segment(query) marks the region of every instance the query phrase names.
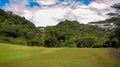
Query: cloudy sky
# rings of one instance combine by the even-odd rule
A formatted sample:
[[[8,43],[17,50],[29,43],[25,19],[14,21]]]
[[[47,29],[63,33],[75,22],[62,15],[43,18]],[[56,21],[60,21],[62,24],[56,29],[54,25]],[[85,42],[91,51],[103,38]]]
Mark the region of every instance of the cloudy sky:
[[[110,6],[116,3],[120,3],[120,0],[0,0],[0,8],[5,10],[7,11],[11,11],[18,15],[22,16],[23,17],[24,17],[32,22],[37,26],[50,26],[58,24],[61,21],[63,21],[67,19],[68,20],[74,21],[78,21],[79,23],[83,23],[87,24],[86,23],[95,21],[104,20],[109,17],[104,14],[106,14],[113,11],[114,10],[110,8]]]

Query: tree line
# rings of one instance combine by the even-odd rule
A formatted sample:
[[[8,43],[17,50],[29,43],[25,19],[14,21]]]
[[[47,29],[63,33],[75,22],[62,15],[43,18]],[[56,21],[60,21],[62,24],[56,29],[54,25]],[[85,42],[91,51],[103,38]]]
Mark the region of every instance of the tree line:
[[[48,26],[44,28],[45,27],[35,27],[35,25],[29,21],[24,18],[25,17],[21,17],[17,15],[16,15],[9,11],[5,11],[1,9],[0,10],[0,42],[5,43],[21,44],[25,45],[34,46],[54,47],[92,47],[96,48],[101,47],[120,47],[120,13],[120,4],[116,4],[112,6],[112,7],[116,9],[116,12],[107,14],[111,16],[111,18],[104,21],[101,21],[101,24],[108,22],[112,23],[114,24],[114,28],[107,30],[103,28],[96,25],[84,24],[80,24],[76,21],[72,21],[66,20],[61,22],[55,26]],[[93,22],[96,23],[98,22]]]

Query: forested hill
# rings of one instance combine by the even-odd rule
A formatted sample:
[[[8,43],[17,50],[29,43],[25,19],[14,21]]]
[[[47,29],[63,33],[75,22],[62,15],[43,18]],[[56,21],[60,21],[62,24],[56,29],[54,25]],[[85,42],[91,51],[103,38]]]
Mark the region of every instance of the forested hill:
[[[36,28],[34,24],[27,20],[23,17],[21,17],[17,15],[16,15],[9,11],[7,12],[3,11],[5,10],[0,9],[0,42],[8,42],[13,43],[24,44],[28,44],[28,41],[32,41],[30,40],[33,39],[35,36],[37,32],[39,32],[37,28]]]
[[[12,13],[13,12],[5,12],[5,11],[0,9],[0,42],[5,43],[21,44],[25,45],[34,46],[54,47],[119,47],[120,39],[120,31],[119,27],[115,28],[106,31],[106,30],[97,26],[95,26],[87,24],[80,24],[76,21],[70,21],[66,20],[62,22],[61,22],[55,26],[48,26],[44,28],[42,27],[37,28],[34,24],[27,20],[23,17],[21,17]],[[118,26],[120,25],[119,23],[120,19],[120,18],[116,19],[114,21],[117,27]]]
[[[62,47],[60,46],[65,47],[99,47],[103,46],[103,44],[106,40],[106,34],[107,32],[103,29],[99,27],[86,24],[79,24],[79,23],[75,21],[71,21],[65,20],[67,21],[60,22],[58,25],[54,26],[49,26],[45,28],[45,30],[44,34],[45,34],[44,38],[44,42],[45,46],[50,47]]]

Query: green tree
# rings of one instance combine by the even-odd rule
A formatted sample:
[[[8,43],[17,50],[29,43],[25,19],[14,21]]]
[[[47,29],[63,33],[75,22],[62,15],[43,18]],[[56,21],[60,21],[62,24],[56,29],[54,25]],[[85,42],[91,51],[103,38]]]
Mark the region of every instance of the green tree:
[[[47,47],[58,47],[58,45],[59,47],[57,38],[58,36],[58,29],[56,27],[52,26],[49,26],[45,28],[44,37],[44,46]]]
[[[115,28],[113,32],[114,32],[114,35],[110,36],[109,37],[110,41],[109,39],[109,44],[113,46],[111,47],[120,47],[120,3],[116,4],[115,4],[111,7],[117,10],[116,11],[115,13],[107,14],[109,15],[115,20],[113,21],[115,25]],[[113,14],[112,16],[110,15]],[[108,42],[107,41],[107,43],[108,43]]]
[[[28,44],[29,46],[30,42],[33,46],[35,44],[32,42],[36,42],[37,41],[36,45],[40,45],[41,41],[40,43],[41,37],[40,39],[41,35],[39,34],[42,34],[40,30],[36,27],[35,26],[34,24],[27,20],[23,17],[21,17],[17,15],[16,15],[9,11],[5,12],[4,10],[0,9],[0,38],[1,36],[0,41],[3,42],[15,43],[24,44]],[[38,39],[36,40],[33,39]]]

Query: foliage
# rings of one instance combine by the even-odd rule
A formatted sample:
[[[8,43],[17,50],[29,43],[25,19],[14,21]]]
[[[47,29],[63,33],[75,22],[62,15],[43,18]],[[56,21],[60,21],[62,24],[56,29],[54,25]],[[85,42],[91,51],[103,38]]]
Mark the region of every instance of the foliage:
[[[52,26],[49,26],[45,28],[44,37],[44,46],[47,47],[57,47],[58,46],[57,41],[58,43],[57,39],[58,33],[58,29]]]
[[[27,42],[31,43],[31,44],[33,43],[29,41],[33,40],[34,39],[32,38],[37,39],[39,40],[40,38],[39,39],[35,37],[40,37],[39,33],[40,35],[41,31],[39,31],[39,29],[35,27],[35,25],[29,21],[24,18],[25,17],[21,17],[17,15],[16,15],[9,11],[7,12],[3,11],[5,10],[0,9],[0,37],[3,37],[1,38],[0,39],[0,41],[3,42],[15,43],[22,44],[29,44]],[[38,42],[37,45],[39,45]]]
[[[100,24],[104,26],[101,27],[104,28],[106,31],[105,36],[106,37],[101,40],[98,41],[103,41],[104,42],[102,47],[116,47],[116,48],[120,47],[120,3],[116,4],[115,4],[112,6],[111,7],[115,9],[115,12],[106,14],[108,15],[112,18],[107,19],[103,21],[96,22],[92,22],[89,24],[95,24],[99,26]],[[108,30],[107,28],[108,26]]]
[[[76,21],[70,21],[66,20],[61,22],[55,26],[48,26],[44,28],[45,27],[40,27],[36,28],[34,24],[27,20],[23,17],[16,15],[9,11],[5,12],[4,10],[0,9],[0,42],[7,43],[22,44],[32,46],[36,46],[53,47],[87,47],[96,47],[94,48],[103,47],[119,47],[120,45],[120,22],[119,11],[120,13],[119,5],[116,4],[111,7],[118,9],[117,10],[115,14],[111,14],[113,17],[104,21],[99,21],[98,23],[102,23],[103,24],[107,22],[110,23],[114,22],[115,28],[110,27],[112,28],[108,30],[107,29],[106,27],[105,29],[98,26],[93,25],[89,24],[81,24]],[[93,23],[97,23],[98,22],[91,22]],[[116,16],[113,15],[118,15]]]
[[[114,28],[112,32],[111,30],[112,33],[113,34],[109,36],[109,40],[104,43],[108,45],[106,46],[114,47],[118,47],[116,48],[120,47],[120,3],[116,4],[115,4],[111,7],[117,10],[116,11],[115,13],[116,15],[111,16],[112,18],[110,19],[115,19],[111,21],[115,24],[115,28]]]
[[[104,36],[105,38],[104,34],[106,33],[103,29],[96,26],[86,25],[88,24],[84,25],[86,24],[79,24],[79,23],[75,21],[71,21],[65,20],[67,21],[60,22],[58,25],[54,26],[49,26],[45,28],[44,37],[43,36],[44,40],[44,46],[49,47],[80,47],[80,45],[83,45],[85,47],[91,47],[96,44],[93,43],[99,44],[98,43],[101,45],[105,42],[101,41],[104,40]],[[80,44],[81,43],[83,44]]]

